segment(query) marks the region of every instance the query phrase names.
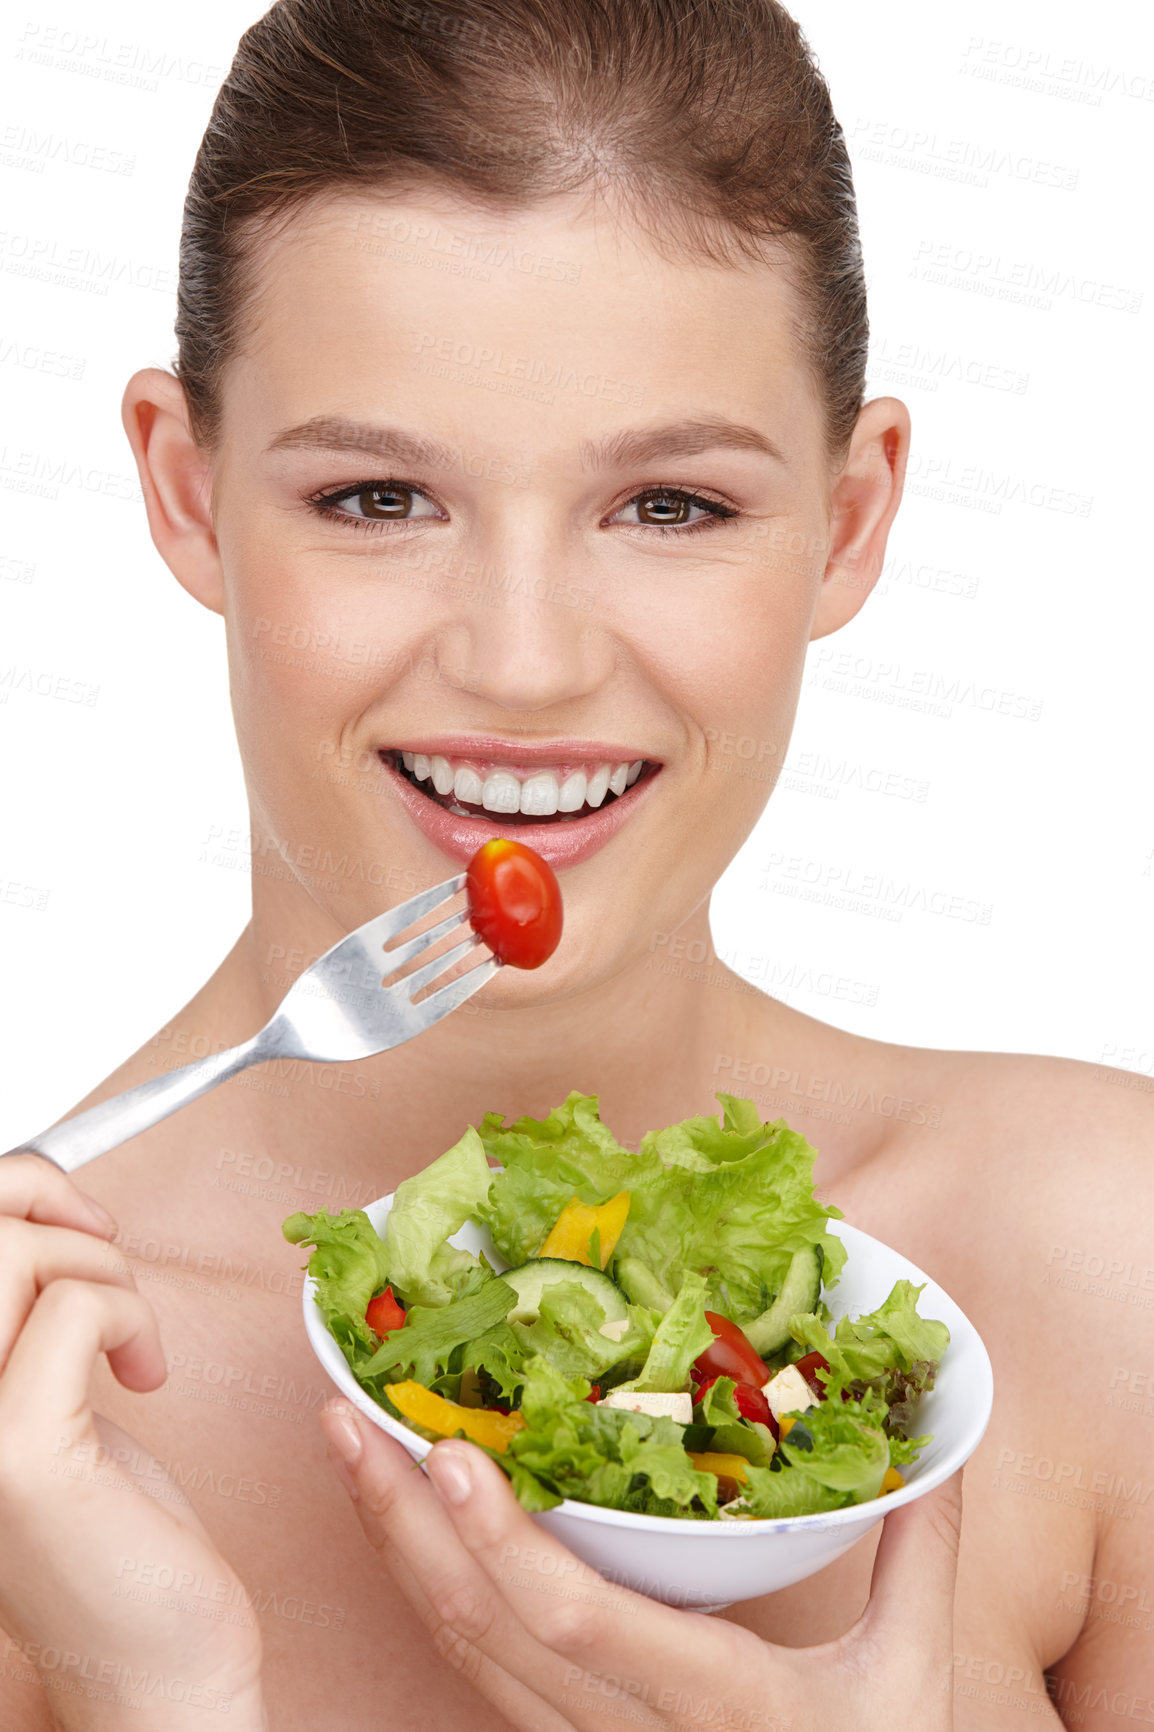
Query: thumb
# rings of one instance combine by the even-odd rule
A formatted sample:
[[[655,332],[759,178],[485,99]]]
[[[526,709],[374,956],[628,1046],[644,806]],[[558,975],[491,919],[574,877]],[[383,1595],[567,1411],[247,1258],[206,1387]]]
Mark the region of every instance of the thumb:
[[[953,1616],[962,1515],[962,1469],[933,1490],[896,1509],[884,1518],[882,1535],[875,1556],[869,1601],[861,1621],[874,1640],[900,1639],[903,1646],[919,1646],[927,1653],[952,1652]]]

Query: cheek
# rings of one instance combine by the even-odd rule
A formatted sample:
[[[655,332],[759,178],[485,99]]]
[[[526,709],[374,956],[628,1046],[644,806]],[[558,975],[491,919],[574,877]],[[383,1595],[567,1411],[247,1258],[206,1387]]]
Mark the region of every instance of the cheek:
[[[754,572],[737,578],[726,572],[707,579],[678,614],[675,649],[666,663],[684,708],[697,718],[708,741],[717,733],[742,732],[745,752],[765,761],[777,744],[784,755],[802,676],[820,573],[798,561],[791,567],[780,557],[759,560]]]
[[[250,784],[271,819],[274,808],[279,814],[275,827],[282,830],[293,814],[311,823],[309,815],[336,793],[330,771],[338,763],[351,773],[346,746],[348,727],[378,697],[382,682],[379,654],[350,621],[334,595],[328,603],[322,586],[294,584],[257,572],[235,573],[226,617],[231,696],[238,741]]]

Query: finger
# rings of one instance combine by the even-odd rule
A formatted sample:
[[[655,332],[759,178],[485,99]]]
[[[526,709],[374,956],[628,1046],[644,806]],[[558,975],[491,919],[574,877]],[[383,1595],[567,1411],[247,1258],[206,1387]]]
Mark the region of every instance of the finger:
[[[37,1299],[11,1352],[0,1385],[0,1439],[16,1441],[15,1447],[35,1447],[47,1453],[60,1447],[60,1440],[90,1425],[89,1394],[93,1366],[99,1352],[106,1353],[117,1378],[125,1387],[141,1392],[157,1388],[165,1380],[166,1368],[156,1319],[150,1305],[139,1293],[114,1286],[65,1278],[51,1283]]]
[[[44,1226],[0,1214],[0,1374],[38,1296],[52,1281],[67,1277],[135,1288],[135,1279],[123,1254],[107,1241],[69,1227]]]
[[[953,1614],[962,1513],[962,1472],[961,1468],[939,1487],[886,1515],[874,1560],[870,1598],[860,1624],[881,1641],[900,1633],[903,1647],[929,1654],[952,1651]]]
[[[529,1732],[571,1732],[571,1725],[522,1679],[530,1665],[540,1666],[542,1655],[460,1541],[435,1490],[401,1444],[361,1418],[347,1402],[333,1401],[321,1409],[320,1420],[367,1538],[429,1632],[438,1653],[515,1726]]]
[[[458,1535],[528,1632],[546,1649],[567,1662],[562,1674],[572,1686],[587,1667],[619,1676],[641,1704],[647,1691],[656,1700],[675,1660],[681,1689],[709,1691],[728,1667],[747,1667],[760,1644],[740,1627],[692,1611],[676,1610],[606,1580],[567,1549],[521,1507],[502,1471],[482,1451],[458,1439],[436,1444],[427,1461]]]
[[[162,1464],[132,1436],[102,1414],[94,1411],[92,1417],[96,1444],[102,1448],[111,1467],[129,1487],[154,1500],[158,1497],[158,1489],[163,1487],[163,1507],[166,1514],[176,1525],[194,1533],[209,1548],[214,1548],[215,1544],[182,1487],[163,1473]]]
[[[105,1238],[112,1238],[117,1230],[116,1222],[101,1205],[78,1189],[71,1179],[45,1157],[29,1153],[0,1159],[0,1215],[12,1215],[43,1224],[69,1227]]]

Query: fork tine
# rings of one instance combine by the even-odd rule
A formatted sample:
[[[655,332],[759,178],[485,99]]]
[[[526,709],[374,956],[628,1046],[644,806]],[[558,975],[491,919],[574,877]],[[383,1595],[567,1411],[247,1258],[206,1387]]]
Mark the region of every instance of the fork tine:
[[[461,1004],[487,982],[502,965],[494,956],[455,980],[436,990],[419,1004],[408,1006],[409,1017],[422,1019],[414,1032],[421,1032]]]
[[[467,876],[463,873],[415,895],[392,910],[387,911],[358,930],[365,945],[382,944],[449,899],[465,886]]]
[[[396,984],[396,988],[391,990],[403,991],[405,996],[411,999],[413,993],[430,980],[438,976],[464,957],[482,941],[474,932],[470,937],[428,962]]]
[[[468,909],[446,918],[435,926],[393,950],[385,952],[385,960],[388,972],[392,972],[433,943],[464,922],[468,917]]]

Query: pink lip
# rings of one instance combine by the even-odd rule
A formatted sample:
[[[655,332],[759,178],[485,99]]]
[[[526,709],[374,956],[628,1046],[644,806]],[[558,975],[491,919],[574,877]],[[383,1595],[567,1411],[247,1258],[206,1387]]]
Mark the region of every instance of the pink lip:
[[[382,757],[380,766],[416,825],[437,848],[458,862],[467,863],[481,846],[496,836],[507,835],[536,851],[557,870],[576,865],[602,848],[622,828],[658,777],[646,775],[607,806],[577,820],[502,827],[499,814],[491,820],[461,816],[450,812],[419,791]],[[444,751],[445,755],[460,754],[460,748],[441,743],[431,748],[417,747],[404,749]],[[557,742],[551,742],[549,762],[556,762]],[[470,737],[476,750],[477,736]]]
[[[634,746],[576,739],[552,739],[536,744],[526,739],[512,739],[474,734],[412,737],[388,742],[392,749],[432,755],[508,763],[542,763],[551,767],[562,763],[577,762],[581,763],[658,761]]]

